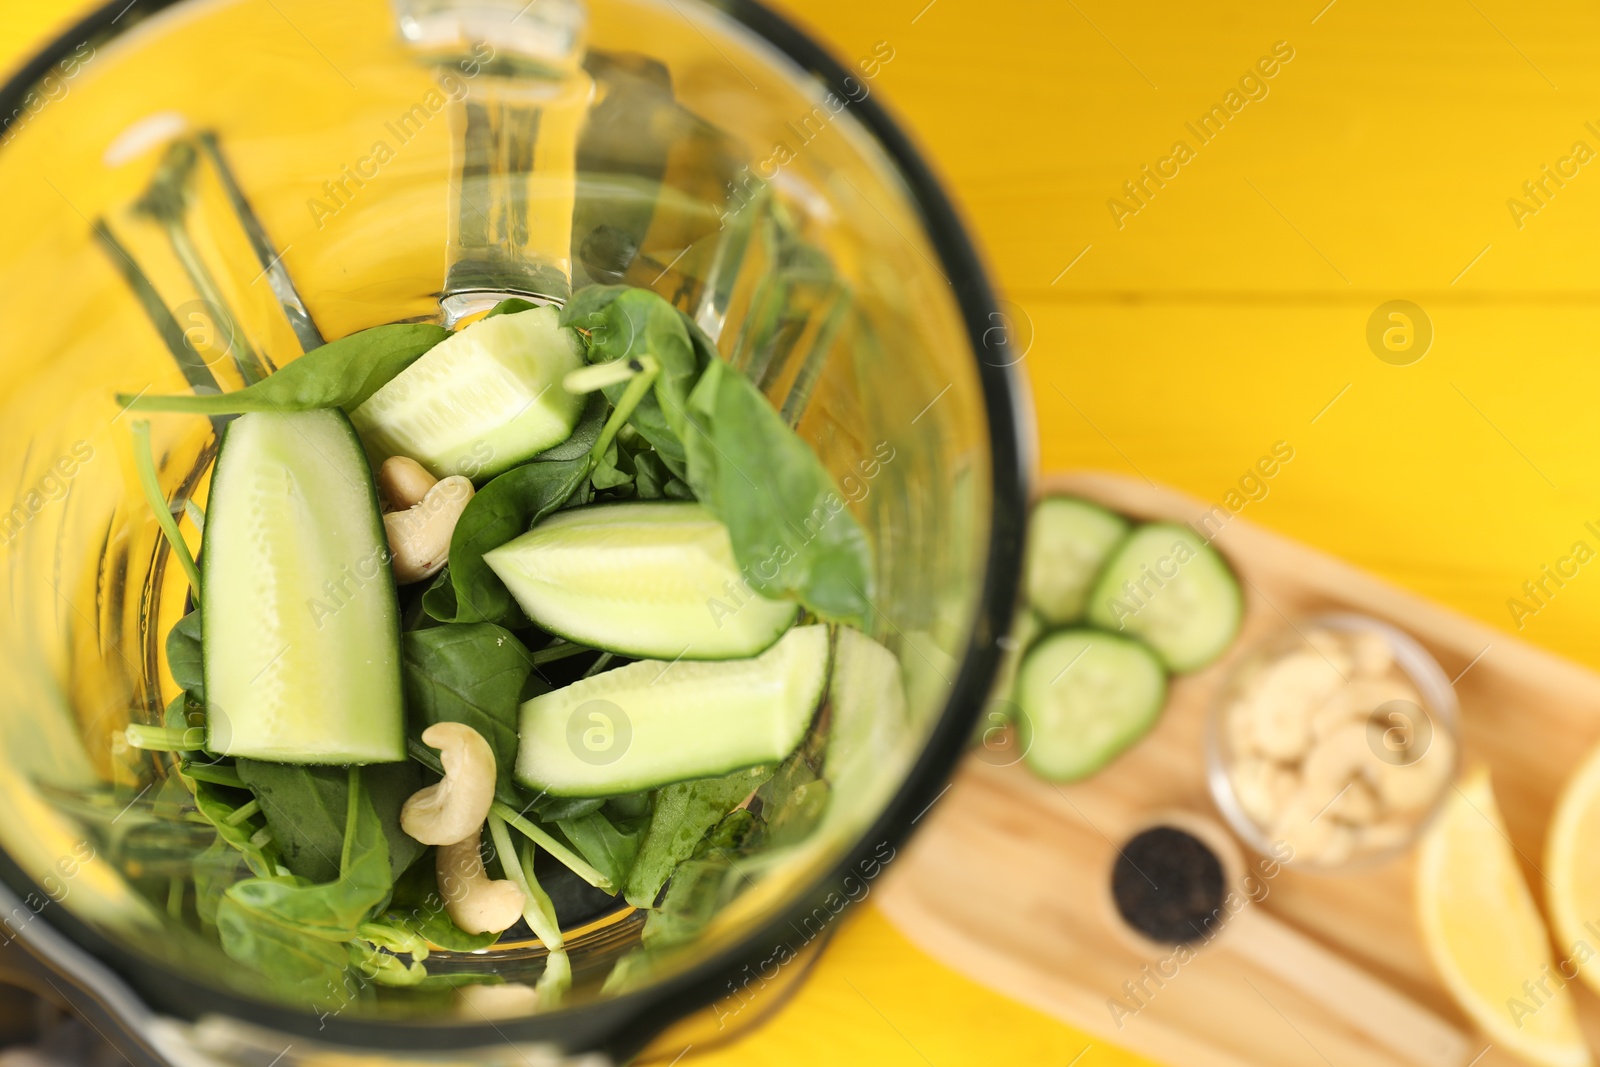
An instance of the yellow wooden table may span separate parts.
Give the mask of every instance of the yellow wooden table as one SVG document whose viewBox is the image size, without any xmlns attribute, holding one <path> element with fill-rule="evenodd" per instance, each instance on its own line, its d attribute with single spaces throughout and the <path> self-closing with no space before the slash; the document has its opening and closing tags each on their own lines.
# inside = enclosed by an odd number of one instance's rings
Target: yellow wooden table
<svg viewBox="0 0 1600 1067">
<path fill-rule="evenodd" d="M 846 59 L 886 42 L 895 52 L 873 87 L 919 139 L 967 215 L 1025 336 L 1046 469 L 1088 466 L 1135 473 L 1219 503 L 1237 489 L 1246 516 L 1577 660 L 1599 667 L 1600 573 L 1586 570 L 1537 603 L 1523 589 L 1600 519 L 1600 437 L 1593 414 L 1600 384 L 1600 165 L 1600 9 L 1572 2 L 1522 6 L 1506 0 L 1315 0 L 1295 5 L 927 0 L 792 0 L 781 5 Z M 795 1001 L 749 1039 L 696 1060 L 706 1064 L 1071 1064 L 1092 1067 L 1138 1061 L 983 989 L 912 948 L 869 903 L 843 930 Z M 8 66 L 88 5 L 75 0 L 12 3 L 0 25 L 0 66 Z M 1255 460 L 1283 440 L 1295 457 L 1263 491 L 1243 479 Z M 1393 300 L 1412 302 L 1407 320 L 1388 318 Z"/>
</svg>

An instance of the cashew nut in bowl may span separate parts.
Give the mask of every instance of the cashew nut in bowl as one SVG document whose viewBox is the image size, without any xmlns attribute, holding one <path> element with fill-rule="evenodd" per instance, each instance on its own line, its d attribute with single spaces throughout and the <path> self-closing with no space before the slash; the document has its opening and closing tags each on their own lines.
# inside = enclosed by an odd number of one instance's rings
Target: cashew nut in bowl
<svg viewBox="0 0 1600 1067">
<path fill-rule="evenodd" d="M 383 518 L 395 581 L 402 586 L 435 576 L 447 562 L 453 530 L 474 493 L 471 481 L 462 475 L 453 475 L 434 484 L 419 502 L 405 510 L 389 512 Z"/>
<path fill-rule="evenodd" d="M 1294 847 L 1293 863 L 1326 869 L 1379 857 L 1412 842 L 1444 793 L 1457 762 L 1455 703 L 1449 679 L 1429 654 L 1406 635 L 1377 620 L 1335 614 L 1285 632 L 1242 662 L 1217 696 L 1209 745 L 1213 790 L 1233 826 L 1259 846 L 1282 840 Z"/>
<path fill-rule="evenodd" d="M 418 462 L 405 456 L 391 456 L 382 463 L 377 474 L 377 483 L 382 497 L 391 510 L 399 511 L 411 508 L 422 501 L 438 480 Z"/>
<path fill-rule="evenodd" d="M 514 882 L 507 880 L 490 880 L 483 865 L 480 849 L 481 828 L 465 839 L 438 848 L 436 854 L 436 879 L 439 892 L 444 901 L 446 913 L 458 928 L 469 934 L 498 933 L 515 924 L 522 915 L 525 903 L 524 893 Z"/>
<path fill-rule="evenodd" d="M 533 987 L 522 983 L 507 982 L 492 984 L 472 984 L 461 987 L 457 992 L 463 1010 L 462 1014 L 470 1018 L 500 1019 L 521 1017 L 535 1012 L 539 1004 L 538 991 Z"/>
<path fill-rule="evenodd" d="M 401 827 L 411 837 L 424 844 L 453 845 L 470 836 L 476 839 L 493 803 L 497 769 L 494 753 L 482 736 L 472 727 L 456 722 L 440 722 L 429 726 L 421 735 L 424 743 L 439 750 L 444 776 L 440 781 L 416 792 L 403 805 L 400 816 Z"/>
<path fill-rule="evenodd" d="M 1358 778 L 1350 780 L 1328 805 L 1325 816 L 1354 827 L 1362 827 L 1370 824 L 1378 819 L 1381 811 L 1381 802 L 1371 786 L 1363 779 Z"/>
</svg>

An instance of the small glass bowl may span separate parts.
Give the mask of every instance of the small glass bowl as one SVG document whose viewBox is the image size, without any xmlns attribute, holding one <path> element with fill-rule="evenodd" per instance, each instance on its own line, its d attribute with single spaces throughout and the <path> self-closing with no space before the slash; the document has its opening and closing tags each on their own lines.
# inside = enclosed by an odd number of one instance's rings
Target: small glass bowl
<svg viewBox="0 0 1600 1067">
<path fill-rule="evenodd" d="M 1412 846 L 1440 808 L 1461 763 L 1459 707 L 1452 684 L 1435 659 L 1410 636 L 1383 621 L 1356 614 L 1329 614 L 1303 619 L 1259 642 L 1227 675 L 1214 700 L 1206 730 L 1207 778 L 1213 798 L 1224 819 L 1249 847 L 1302 869 L 1325 872 L 1354 870 L 1380 864 Z M 1361 721 L 1351 679 L 1381 684 L 1381 676 L 1356 672 L 1354 644 L 1371 634 L 1384 644 L 1393 660 L 1386 676 L 1408 681 L 1419 701 L 1387 700 L 1370 709 L 1361 728 L 1366 751 L 1354 748 L 1354 732 L 1347 729 L 1315 768 L 1318 772 L 1349 765 L 1351 784 L 1331 793 L 1328 801 L 1301 823 L 1289 817 L 1305 814 L 1320 796 L 1309 779 L 1310 758 L 1329 742 L 1311 726 L 1318 712 L 1306 711 L 1309 745 L 1299 758 L 1284 758 L 1280 740 L 1275 758 L 1261 748 L 1259 717 L 1253 726 L 1235 725 L 1234 718 L 1246 714 L 1241 707 L 1267 670 L 1294 654 L 1315 649 L 1345 678 L 1333 691 L 1348 693 L 1347 710 L 1328 719 L 1340 726 Z M 1237 777 L 1250 761 L 1259 761 L 1257 782 L 1272 781 L 1286 798 L 1279 804 L 1279 826 L 1263 826 L 1241 795 Z M 1352 801 L 1335 807 L 1356 784 L 1362 785 L 1362 802 L 1373 796 L 1383 817 L 1366 824 L 1346 819 L 1362 806 Z M 1393 809 L 1382 798 L 1422 786 L 1428 794 L 1424 803 L 1413 794 L 1403 808 Z M 1349 645 L 1350 667 L 1343 671 L 1327 654 L 1335 649 L 1317 643 L 1322 634 L 1327 645 Z M 1426 779 L 1412 765 L 1443 756 L 1446 764 L 1429 766 Z M 1320 842 L 1321 848 L 1293 848 L 1297 839 L 1305 846 Z M 1241 751 L 1241 741 L 1256 744 L 1254 751 Z M 1402 783 L 1391 777 L 1403 774 L 1413 775 Z M 1434 750 L 1442 738 L 1449 748 Z M 1286 845 L 1294 851 L 1284 860 Z"/>
</svg>

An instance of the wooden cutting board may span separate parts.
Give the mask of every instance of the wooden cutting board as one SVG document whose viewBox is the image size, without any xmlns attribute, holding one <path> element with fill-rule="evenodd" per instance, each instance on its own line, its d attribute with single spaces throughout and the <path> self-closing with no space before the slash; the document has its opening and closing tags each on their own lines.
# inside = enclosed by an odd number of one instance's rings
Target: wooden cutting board
<svg viewBox="0 0 1600 1067">
<path fill-rule="evenodd" d="M 1243 580 L 1246 609 L 1240 637 L 1222 660 L 1201 672 L 1174 680 L 1164 715 L 1153 732 L 1091 780 L 1057 787 L 981 751 L 969 757 L 874 896 L 893 924 L 924 949 L 975 980 L 1121 1046 L 1177 1067 L 1235 1067 L 1246 1064 L 1367 1067 L 1401 1062 L 1285 983 L 1225 949 L 1226 931 L 1160 988 L 1118 1026 L 1107 1003 L 1150 962 L 1115 933 L 1105 888 L 1115 849 L 1145 818 L 1175 807 L 1219 819 L 1204 778 L 1203 733 L 1215 689 L 1237 658 L 1258 639 L 1286 627 L 1286 620 L 1335 609 L 1380 617 L 1411 634 L 1432 653 L 1455 683 L 1462 710 L 1466 762 L 1487 764 L 1526 878 L 1541 899 L 1544 834 L 1560 787 L 1600 736 L 1600 675 L 1381 582 L 1350 566 L 1234 517 L 1213 541 Z M 1433 973 L 1413 912 L 1411 853 L 1378 867 L 1340 876 L 1282 869 L 1258 905 L 1469 1033 L 1472 1029 Z M 1193 521 L 1209 508 L 1178 493 L 1137 480 L 1097 473 L 1052 478 L 1045 491 L 1072 493 L 1136 518 Z M 1600 997 L 1576 987 L 1579 1015 L 1591 1048 L 1600 1054 Z M 1517 1063 L 1498 1048 L 1489 1048 L 1473 1067 Z M 1490 1043 L 1474 1035 L 1471 1058 Z"/>
</svg>

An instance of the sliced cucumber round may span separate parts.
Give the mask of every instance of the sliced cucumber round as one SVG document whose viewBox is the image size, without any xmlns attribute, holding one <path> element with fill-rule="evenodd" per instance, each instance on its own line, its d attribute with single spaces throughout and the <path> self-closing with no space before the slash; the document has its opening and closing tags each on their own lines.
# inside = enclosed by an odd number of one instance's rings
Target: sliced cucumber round
<svg viewBox="0 0 1600 1067">
<path fill-rule="evenodd" d="M 1017 690 L 1019 740 L 1029 767 L 1041 776 L 1054 781 L 1074 781 L 1094 773 L 1148 732 L 1160 715 L 1166 692 L 1166 675 L 1157 657 L 1140 642 L 1100 631 L 1068 629 L 1040 640 L 1026 655 L 1018 677 Z"/>
<path fill-rule="evenodd" d="M 552 306 L 482 319 L 441 342 L 372 395 L 350 414 L 376 463 L 394 454 L 414 458 L 438 478 L 459 474 L 481 481 L 527 460 L 570 437 L 586 400 L 563 389 L 562 378 L 585 363 L 578 333 L 558 325 L 559 312 Z"/>
<path fill-rule="evenodd" d="M 484 560 L 506 586 L 528 617 L 544 629 L 579 643 L 634 657 L 705 660 L 750 657 L 771 646 L 794 623 L 799 606 L 791 601 L 770 600 L 756 593 L 745 581 L 736 564 L 727 528 L 699 504 L 665 501 L 598 505 L 559 511 L 527 533 L 484 555 Z"/>
<path fill-rule="evenodd" d="M 1099 577 L 1088 608 L 1088 621 L 1103 628 L 1137 635 L 1153 648 L 1170 670 L 1181 674 L 1202 668 L 1220 656 L 1237 634 L 1243 612 L 1239 584 L 1221 556 L 1187 526 L 1161 523 L 1139 527 L 1118 549 Z"/>
<path fill-rule="evenodd" d="M 1075 498 L 1060 496 L 1040 500 L 1030 516 L 1025 566 L 1027 598 L 1034 609 L 1047 622 L 1056 626 L 1074 622 L 1082 616 L 1089 593 L 1109 556 L 1128 533 L 1129 522 L 1105 509 Z"/>
<path fill-rule="evenodd" d="M 716 662 L 639 661 L 537 697 L 522 704 L 516 778 L 526 786 L 558 796 L 609 796 L 649 789 L 672 782 L 715 776 L 787 757 L 802 741 L 826 689 L 831 646 L 827 626 L 813 625 L 794 628 L 766 652 L 754 658 Z"/>
<path fill-rule="evenodd" d="M 397 598 L 374 485 L 362 447 L 349 421 L 337 409 L 305 412 L 244 414 L 227 425 L 212 478 L 200 563 L 203 667 L 207 710 L 206 750 L 215 754 L 299 764 L 359 764 L 405 760 Z"/>
</svg>

